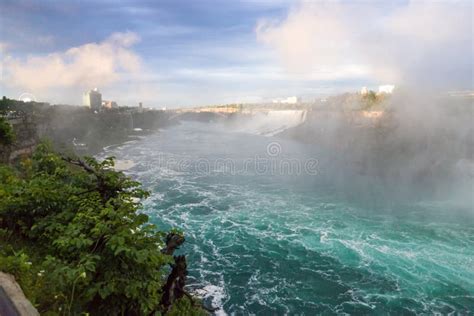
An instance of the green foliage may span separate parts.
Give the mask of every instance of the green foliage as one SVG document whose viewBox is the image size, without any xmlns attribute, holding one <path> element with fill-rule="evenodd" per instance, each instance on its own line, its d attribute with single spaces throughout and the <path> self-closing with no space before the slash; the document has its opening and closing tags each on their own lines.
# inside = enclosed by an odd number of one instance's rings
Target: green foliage
<svg viewBox="0 0 474 316">
<path fill-rule="evenodd" d="M 0 113 L 7 113 L 11 111 L 23 114 L 27 114 L 35 112 L 35 108 L 39 108 L 43 106 L 44 105 L 43 103 L 33 102 L 24 102 L 19 100 L 9 99 L 4 96 L 3 97 L 0 101 Z"/>
<path fill-rule="evenodd" d="M 11 126 L 5 118 L 1 117 L 0 118 L 0 144 L 6 145 L 10 145 L 14 142 L 15 138 L 15 136 L 13 130 Z"/>
<path fill-rule="evenodd" d="M 380 110 L 382 106 L 383 102 L 385 98 L 383 94 L 377 95 L 374 91 L 370 90 L 367 94 L 362 97 L 362 100 L 361 109 L 366 111 L 371 110 Z"/>
<path fill-rule="evenodd" d="M 184 315 L 195 316 L 204 316 L 208 315 L 204 310 L 194 307 L 188 298 L 182 298 L 176 302 L 168 313 L 165 314 L 168 316 L 180 316 Z"/>
<path fill-rule="evenodd" d="M 18 277 L 17 281 L 23 284 L 27 285 L 27 289 L 32 287 L 32 281 L 29 275 L 32 268 L 32 263 L 29 259 L 28 255 L 22 251 L 15 252 L 12 248 L 8 248 L 6 244 L 6 249 L 2 249 L 2 256 L 0 256 L 0 266 L 2 267 L 2 271 L 12 274 Z"/>
<path fill-rule="evenodd" d="M 371 102 L 375 102 L 377 98 L 377 96 L 375 92 L 371 90 L 370 90 L 366 96 L 367 99 Z"/>
<path fill-rule="evenodd" d="M 78 314 L 85 311 L 99 315 L 114 315 L 118 314 L 137 315 L 148 314 L 158 311 L 165 269 L 172 259 L 158 250 L 163 247 L 164 233 L 157 232 L 154 226 L 148 223 L 148 217 L 136 211 L 141 207 L 139 200 L 148 196 L 148 192 L 141 189 L 138 182 L 133 181 L 122 173 L 113 170 L 114 160 L 109 158 L 99 162 L 92 158 L 86 158 L 85 163 L 81 160 L 62 157 L 52 151 L 50 146 L 44 144 L 39 146 L 32 159 L 24 162 L 18 170 L 0 165 L 0 270 L 11 273 L 16 277 L 29 298 L 41 313 L 58 314 Z"/>
</svg>

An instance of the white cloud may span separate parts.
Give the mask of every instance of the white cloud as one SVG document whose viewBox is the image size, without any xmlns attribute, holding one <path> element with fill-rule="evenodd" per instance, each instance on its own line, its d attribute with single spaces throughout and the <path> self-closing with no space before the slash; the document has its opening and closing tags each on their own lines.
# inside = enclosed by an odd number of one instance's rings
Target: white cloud
<svg viewBox="0 0 474 316">
<path fill-rule="evenodd" d="M 90 43 L 71 48 L 63 52 L 57 52 L 42 56 L 30 55 L 25 60 L 8 56 L 2 61 L 4 74 L 3 84 L 36 94 L 41 94 L 48 90 L 75 87 L 79 89 L 84 89 L 97 86 L 105 87 L 139 72 L 142 68 L 142 62 L 140 58 L 130 47 L 140 39 L 137 35 L 131 32 L 115 33 L 101 43 Z"/>
<path fill-rule="evenodd" d="M 348 31 L 343 23 L 344 17 L 343 7 L 336 5 L 317 5 L 304 3 L 303 5 L 290 11 L 286 19 L 282 22 L 262 19 L 258 23 L 256 29 L 257 38 L 259 41 L 275 48 L 288 70 L 292 72 L 308 72 L 308 68 L 335 65 L 342 61 L 344 54 L 349 55 L 350 49 L 350 43 L 347 42 L 348 35 Z"/>
<path fill-rule="evenodd" d="M 114 33 L 105 41 L 107 42 L 116 44 L 118 46 L 128 47 L 133 45 L 140 41 L 140 37 L 135 33 L 131 32 L 116 32 L 118 33 Z"/>
<path fill-rule="evenodd" d="M 472 84 L 472 47 L 473 43 L 472 20 L 472 5 L 470 1 L 433 2 L 413 1 L 397 7 L 376 5 L 372 2 L 347 3 L 336 1 L 304 2 L 290 10 L 286 18 L 280 21 L 259 20 L 256 29 L 257 40 L 274 49 L 289 73 L 303 73 L 310 74 L 316 70 L 322 68 L 344 74 L 336 68 L 352 69 L 349 65 L 367 70 L 366 75 L 371 79 L 399 83 L 417 83 L 439 85 L 468 84 Z"/>
</svg>

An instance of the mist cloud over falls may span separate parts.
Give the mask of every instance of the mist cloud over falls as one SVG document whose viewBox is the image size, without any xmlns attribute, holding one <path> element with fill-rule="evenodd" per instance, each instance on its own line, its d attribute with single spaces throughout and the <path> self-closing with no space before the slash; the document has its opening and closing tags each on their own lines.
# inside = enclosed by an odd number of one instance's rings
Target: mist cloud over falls
<svg viewBox="0 0 474 316">
<path fill-rule="evenodd" d="M 357 69 L 361 76 L 367 76 L 376 82 L 390 82 L 399 85 L 411 85 L 428 87 L 463 88 L 472 88 L 472 56 L 473 52 L 472 1 L 411 1 L 407 4 L 394 4 L 390 7 L 379 5 L 375 2 L 356 2 L 352 3 L 315 1 L 316 2 L 304 2 L 293 8 L 283 20 L 261 19 L 256 28 L 257 39 L 262 43 L 273 48 L 289 72 L 308 74 L 323 70 L 330 71 L 344 65 L 350 69 Z"/>
<path fill-rule="evenodd" d="M 355 111 L 360 105 L 360 95 L 343 95 L 327 99 L 328 108 L 340 110 L 315 109 L 308 112 L 305 122 L 299 126 L 285 132 L 286 136 L 302 141 L 315 151 L 314 156 L 318 158 L 320 163 L 321 177 L 327 185 L 337 188 L 337 192 L 355 199 L 362 198 L 378 207 L 393 203 L 419 202 L 425 200 L 447 201 L 474 214 L 472 192 L 474 181 L 474 151 L 472 119 L 472 100 L 450 97 L 434 97 L 427 95 L 405 93 L 401 91 L 383 101 L 378 111 Z M 365 114 L 380 113 L 380 117 L 370 117 Z"/>
</svg>

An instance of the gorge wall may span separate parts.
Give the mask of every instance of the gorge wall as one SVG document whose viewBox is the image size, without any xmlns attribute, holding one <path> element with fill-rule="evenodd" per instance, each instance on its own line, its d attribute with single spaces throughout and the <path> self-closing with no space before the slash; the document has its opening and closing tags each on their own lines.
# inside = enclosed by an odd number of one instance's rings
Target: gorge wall
<svg viewBox="0 0 474 316">
<path fill-rule="evenodd" d="M 25 116 L 17 116 L 7 119 L 7 121 L 12 127 L 15 137 L 13 144 L 9 145 L 4 145 L 0 144 L 0 162 L 7 163 L 20 159 L 21 157 L 30 155 L 39 143 L 39 131 L 45 128 L 31 117 Z"/>
</svg>

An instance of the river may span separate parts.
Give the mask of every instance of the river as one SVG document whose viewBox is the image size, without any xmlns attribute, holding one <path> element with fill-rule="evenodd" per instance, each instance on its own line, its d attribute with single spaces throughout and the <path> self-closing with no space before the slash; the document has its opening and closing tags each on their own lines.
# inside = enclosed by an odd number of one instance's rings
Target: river
<svg viewBox="0 0 474 316">
<path fill-rule="evenodd" d="M 202 123 L 185 123 L 106 151 L 102 156 L 113 155 L 130 166 L 126 172 L 145 186 L 152 194 L 144 203 L 144 211 L 159 228 L 165 230 L 175 227 L 185 231 L 186 243 L 178 252 L 188 254 L 189 288 L 209 306 L 219 307 L 217 314 L 299 315 L 332 314 L 404 314 L 464 312 L 474 311 L 474 218 L 472 210 L 460 210 L 452 203 L 436 200 L 423 200 L 407 203 L 374 203 L 375 193 L 344 194 L 359 186 L 349 177 L 344 187 L 331 183 L 332 161 L 321 159 L 317 149 L 293 141 L 229 131 L 222 126 Z"/>
</svg>

